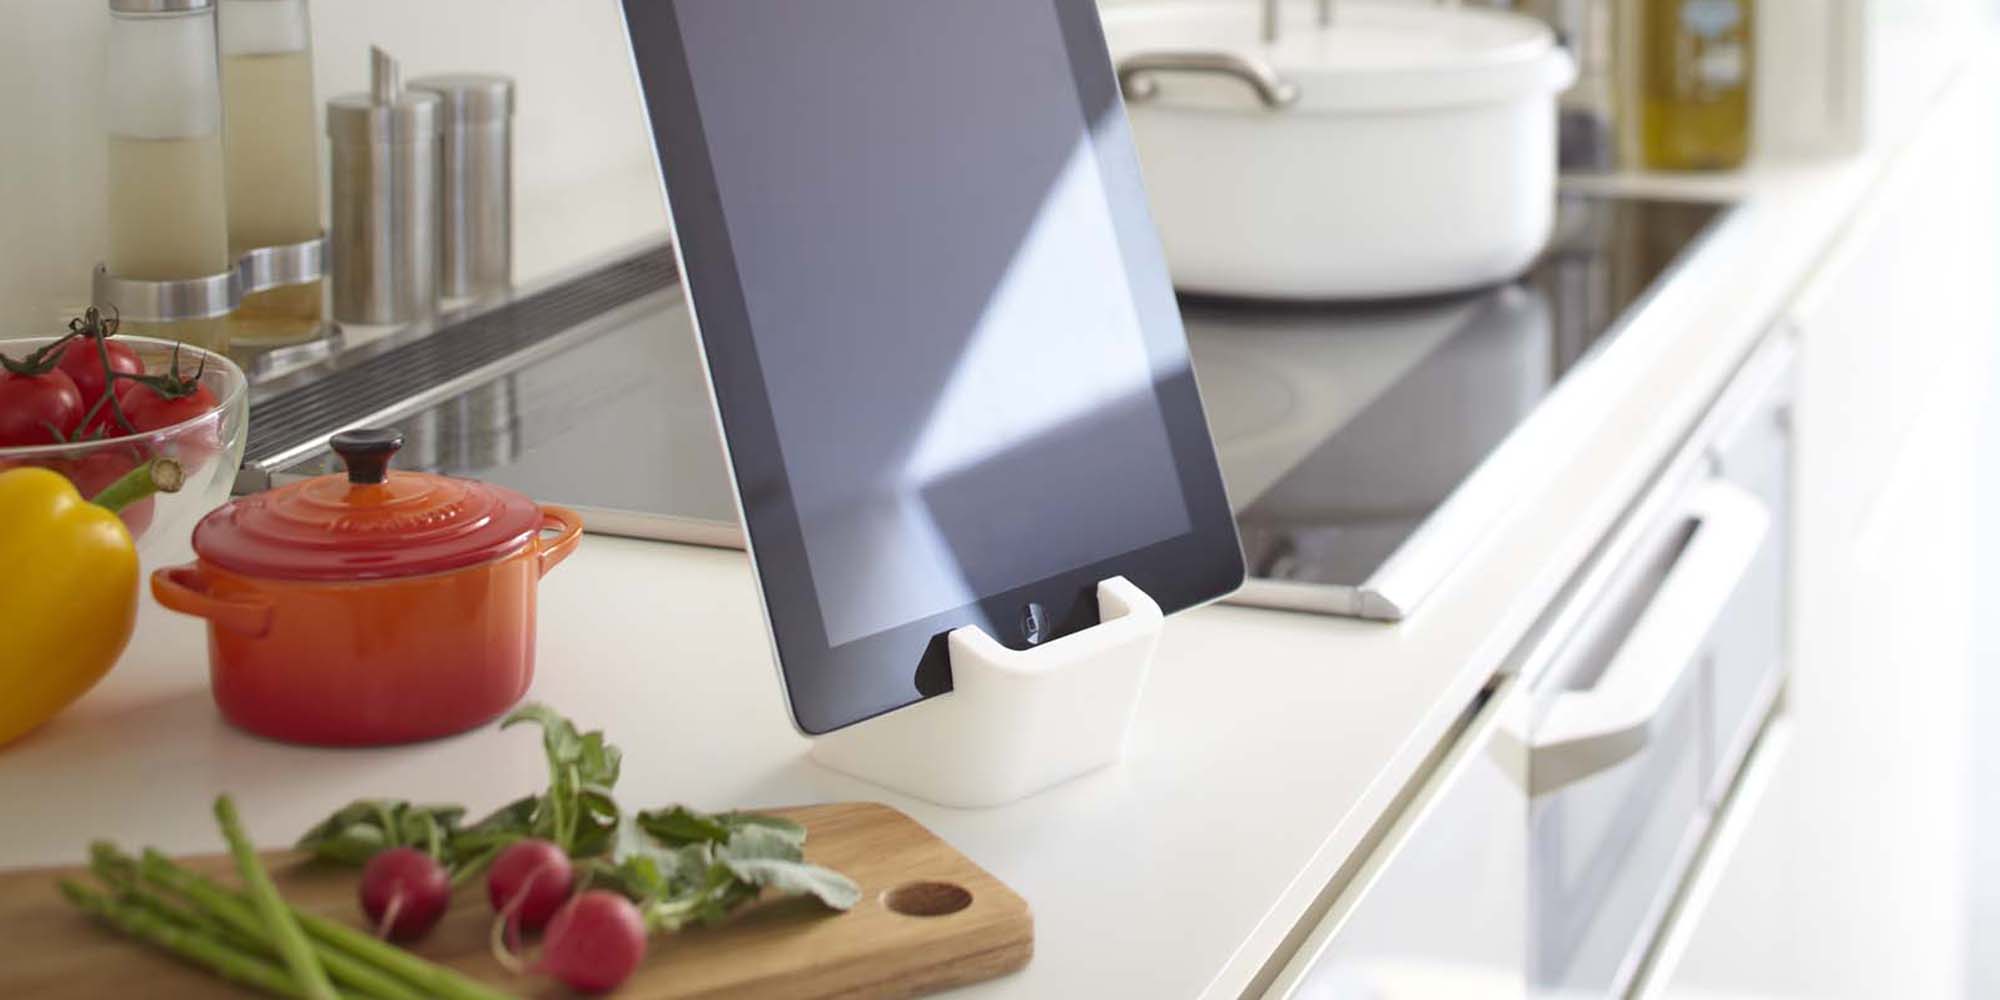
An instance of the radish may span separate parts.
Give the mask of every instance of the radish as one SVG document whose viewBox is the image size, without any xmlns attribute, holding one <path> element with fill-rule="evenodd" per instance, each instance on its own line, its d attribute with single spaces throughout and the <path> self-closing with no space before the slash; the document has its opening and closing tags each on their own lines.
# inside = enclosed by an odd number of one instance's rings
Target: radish
<svg viewBox="0 0 2000 1000">
<path fill-rule="evenodd" d="M 404 846 L 381 851 L 371 858 L 364 870 L 360 886 L 360 902 L 380 937 L 397 940 L 413 940 L 426 934 L 435 926 L 448 908 L 450 900 L 450 879 L 444 868 L 430 855 L 415 848 Z"/>
<path fill-rule="evenodd" d="M 548 840 L 525 839 L 511 844 L 494 860 L 487 877 L 488 896 L 493 909 L 507 922 L 509 932 L 536 931 L 545 926 L 570 895 L 574 875 L 570 860 L 562 849 Z"/>
<path fill-rule="evenodd" d="M 610 992 L 627 979 L 645 957 L 648 930 L 638 908 L 621 894 L 605 890 L 589 890 L 578 895 L 555 914 L 543 939 L 541 957 L 535 968 L 579 992 L 593 994 Z"/>
</svg>

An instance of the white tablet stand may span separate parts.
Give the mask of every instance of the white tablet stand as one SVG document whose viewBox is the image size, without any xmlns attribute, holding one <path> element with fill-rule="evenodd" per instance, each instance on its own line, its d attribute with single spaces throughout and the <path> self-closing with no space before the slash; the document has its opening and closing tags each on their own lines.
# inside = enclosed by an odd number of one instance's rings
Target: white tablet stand
<svg viewBox="0 0 2000 1000">
<path fill-rule="evenodd" d="M 1118 760 L 1164 623 L 1160 608 L 1146 593 L 1119 576 L 1098 583 L 1099 624 L 1025 651 L 1008 650 L 977 627 L 960 627 L 947 635 L 952 691 L 815 739 L 811 756 L 828 767 L 940 805 L 981 808 L 1014 801 Z"/>
</svg>

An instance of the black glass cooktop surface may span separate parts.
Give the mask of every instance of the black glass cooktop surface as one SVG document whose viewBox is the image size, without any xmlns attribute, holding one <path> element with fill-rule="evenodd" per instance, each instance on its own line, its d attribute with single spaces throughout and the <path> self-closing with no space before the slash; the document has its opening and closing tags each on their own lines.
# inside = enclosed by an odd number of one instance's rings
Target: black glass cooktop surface
<svg viewBox="0 0 2000 1000">
<path fill-rule="evenodd" d="M 1324 305 L 1186 299 L 1182 308 L 1253 580 L 1314 588 L 1267 588 L 1260 602 L 1398 619 L 1422 593 L 1380 593 L 1375 580 L 1436 520 L 1447 503 L 1569 372 L 1621 327 L 1621 320 L 1727 210 L 1716 204 L 1565 197 L 1550 249 L 1532 271 L 1513 282 L 1464 294 L 1390 303 Z M 1415 562 L 1444 565 L 1451 553 L 1422 553 Z M 1453 516 L 1490 517 L 1494 510 L 1465 510 Z"/>
<path fill-rule="evenodd" d="M 1548 253 L 1516 281 L 1462 294 L 1388 303 L 1326 304 L 1185 300 L 1183 308 L 1200 383 L 1252 574 L 1237 601 L 1391 620 L 1405 615 L 1497 514 L 1491 490 L 1473 486 L 1504 475 L 1509 440 L 1567 374 L 1613 337 L 1633 310 L 1727 213 L 1727 205 L 1565 196 Z M 731 494 L 686 310 L 666 273 L 660 292 L 624 302 L 521 365 L 368 417 L 399 426 L 410 439 L 399 465 L 474 476 L 581 509 L 595 530 L 722 545 L 739 543 Z M 281 475 L 333 471 L 328 454 L 295 449 L 263 470 Z"/>
</svg>

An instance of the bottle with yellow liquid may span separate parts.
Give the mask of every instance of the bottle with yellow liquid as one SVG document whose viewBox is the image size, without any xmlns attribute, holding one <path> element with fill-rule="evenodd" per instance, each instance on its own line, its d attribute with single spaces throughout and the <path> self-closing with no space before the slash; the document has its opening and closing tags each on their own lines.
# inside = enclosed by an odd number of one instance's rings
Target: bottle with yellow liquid
<svg viewBox="0 0 2000 1000">
<path fill-rule="evenodd" d="M 227 166 L 227 210 L 230 251 L 236 256 L 261 247 L 294 244 L 320 236 L 320 163 L 309 24 L 305 0 L 220 0 L 221 77 L 225 112 L 224 146 Z M 315 281 L 252 294 L 244 299 L 230 321 L 232 343 L 253 347 L 297 343 L 318 334 L 322 313 L 321 282 Z"/>
<path fill-rule="evenodd" d="M 1638 54 L 1636 107 L 1638 152 L 1641 164 L 1648 169 L 1687 171 L 1735 169 L 1745 163 L 1751 140 L 1751 87 L 1753 76 L 1753 0 L 1635 0 Z"/>
<path fill-rule="evenodd" d="M 233 266 L 226 233 L 222 118 L 212 0 L 108 0 L 112 23 L 108 36 L 107 119 L 109 138 L 107 271 L 119 278 L 149 281 L 182 281 L 227 273 Z M 228 330 L 223 316 L 160 323 L 125 323 L 128 332 L 188 342 L 216 350 L 227 349 Z"/>
</svg>

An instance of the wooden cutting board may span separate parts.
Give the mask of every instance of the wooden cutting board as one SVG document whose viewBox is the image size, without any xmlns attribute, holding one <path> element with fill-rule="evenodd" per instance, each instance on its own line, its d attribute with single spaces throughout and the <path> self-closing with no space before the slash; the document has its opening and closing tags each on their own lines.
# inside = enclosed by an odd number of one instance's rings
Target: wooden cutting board
<svg viewBox="0 0 2000 1000">
<path fill-rule="evenodd" d="M 839 870 L 860 884 L 863 900 L 847 913 L 831 913 L 807 898 L 752 902 L 723 925 L 652 938 L 646 963 L 614 996 L 644 1000 L 698 997 L 907 997 L 1000 976 L 1025 966 L 1032 953 L 1032 916 L 1025 900 L 908 816 L 883 804 L 842 803 L 771 811 L 808 827 L 807 860 Z M 94 923 L 62 899 L 55 884 L 63 876 L 89 877 L 85 868 L 0 871 L 0 997 L 73 998 L 138 997 L 169 998 L 249 995 L 194 967 Z M 512 977 L 486 953 L 491 913 L 481 884 L 460 889 L 445 920 L 413 950 L 522 997 L 561 997 L 568 992 L 542 977 Z M 360 927 L 356 871 L 307 862 L 291 851 L 264 855 L 281 892 L 296 906 Z M 189 865 L 236 884 L 233 867 L 223 855 L 191 859 Z M 119 845 L 134 854 L 140 844 Z"/>
</svg>

